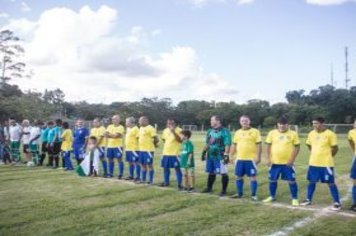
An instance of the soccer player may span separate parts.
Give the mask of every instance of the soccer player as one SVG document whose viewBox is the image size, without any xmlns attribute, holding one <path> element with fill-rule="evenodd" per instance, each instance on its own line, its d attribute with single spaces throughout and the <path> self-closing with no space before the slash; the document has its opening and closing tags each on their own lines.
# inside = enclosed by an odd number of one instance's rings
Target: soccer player
<svg viewBox="0 0 356 236">
<path fill-rule="evenodd" d="M 49 166 L 53 167 L 54 169 L 59 167 L 59 156 L 61 149 L 61 144 L 62 140 L 61 138 L 62 134 L 62 130 L 61 126 L 62 126 L 62 119 L 58 119 L 54 122 L 56 123 L 50 122 L 48 123 L 49 129 L 50 127 L 48 134 L 48 144 L 47 144 L 49 151 Z"/>
<path fill-rule="evenodd" d="M 203 190 L 203 193 L 211 193 L 213 190 L 213 185 L 215 181 L 217 173 L 221 175 L 222 185 L 222 190 L 220 194 L 221 198 L 222 197 L 226 196 L 226 192 L 228 185 L 229 179 L 227 166 L 229 162 L 229 152 L 231 144 L 231 136 L 230 131 L 226 128 L 222 126 L 221 119 L 219 116 L 216 115 L 211 117 L 210 124 L 211 122 L 211 128 L 208 130 L 206 138 L 206 144 L 203 150 L 202 156 L 202 160 L 206 160 L 206 172 L 208 173 L 207 188 Z"/>
<path fill-rule="evenodd" d="M 73 135 L 74 140 L 73 141 L 73 147 L 74 155 L 78 165 L 79 165 L 83 158 L 83 155 L 85 151 L 85 147 L 87 140 L 89 136 L 89 132 L 88 128 L 84 127 L 84 122 L 82 119 L 78 119 L 76 122 L 76 124 Z"/>
<path fill-rule="evenodd" d="M 73 170 L 73 166 L 70 158 L 72 150 L 73 142 L 73 136 L 72 131 L 69 127 L 69 126 L 68 122 L 62 122 L 63 132 L 61 136 L 62 140 L 61 147 L 61 151 L 62 157 L 64 161 L 64 167 L 66 171 L 68 171 Z"/>
<path fill-rule="evenodd" d="M 129 176 L 125 179 L 128 180 L 134 180 L 134 177 L 136 181 L 140 181 L 141 166 L 140 166 L 138 158 L 139 158 L 138 145 L 139 132 L 139 128 L 137 127 L 135 118 L 133 117 L 128 117 L 126 120 L 126 125 L 125 146 L 125 151 L 126 161 L 128 162 L 129 166 Z M 136 179 L 134 176 L 134 173 L 136 169 Z"/>
<path fill-rule="evenodd" d="M 184 174 L 184 185 L 185 191 L 192 192 L 194 191 L 195 184 L 194 167 L 195 169 L 194 154 L 194 146 L 192 142 L 190 140 L 191 135 L 191 131 L 187 130 L 183 130 L 181 133 L 182 137 L 182 149 L 180 157 L 180 165 Z"/>
<path fill-rule="evenodd" d="M 288 119 L 285 117 L 280 117 L 277 123 L 277 129 L 273 130 L 269 132 L 266 139 L 267 149 L 267 163 L 270 168 L 269 171 L 269 181 L 270 179 L 269 188 L 270 196 L 262 202 L 268 203 L 276 200 L 277 181 L 281 177 L 282 180 L 288 181 L 292 199 L 292 206 L 299 206 L 298 195 L 298 187 L 295 178 L 294 162 L 299 152 L 300 148 L 300 143 L 298 134 L 296 132 L 289 129 Z"/>
<path fill-rule="evenodd" d="M 43 123 L 39 126 L 41 126 L 41 153 L 40 157 L 39 166 L 42 166 L 48 152 L 48 144 L 47 146 L 48 140 L 48 133 L 49 129 L 45 123 Z M 49 162 L 48 163 L 49 165 Z"/>
<path fill-rule="evenodd" d="M 261 160 L 262 145 L 261 144 L 261 136 L 259 130 L 255 129 L 250 126 L 250 118 L 246 115 L 240 116 L 240 121 L 241 129 L 236 131 L 233 140 L 233 145 L 230 152 L 231 157 L 236 153 L 236 159 L 235 170 L 237 194 L 230 197 L 235 198 L 241 198 L 243 195 L 244 176 L 246 175 L 250 178 L 250 182 L 251 200 L 256 201 L 258 200 L 257 195 L 257 166 Z"/>
<path fill-rule="evenodd" d="M 22 136 L 23 152 L 25 156 L 25 162 L 29 162 L 31 159 L 31 154 L 29 144 L 30 140 L 30 136 L 31 128 L 29 120 L 25 119 L 24 121 L 23 119 L 21 133 Z"/>
<path fill-rule="evenodd" d="M 20 151 L 21 130 L 21 126 L 17 123 L 15 119 L 11 119 L 10 117 L 9 135 L 9 139 L 11 143 L 10 148 L 11 146 L 11 155 L 13 159 L 16 163 L 20 162 L 21 158 Z"/>
<path fill-rule="evenodd" d="M 39 150 L 41 131 L 40 127 L 39 127 L 41 122 L 39 121 L 35 121 L 30 131 L 29 140 L 30 138 L 29 144 L 29 148 L 31 152 L 32 156 L 32 160 L 36 166 L 37 164 L 38 166 L 40 158 L 39 155 Z"/>
<path fill-rule="evenodd" d="M 353 158 L 350 176 L 353 181 L 352 194 L 352 199 L 353 203 L 350 209 L 350 210 L 355 211 L 356 211 L 356 119 L 354 122 L 354 129 L 350 130 L 348 134 L 348 138 L 351 149 L 353 152 L 354 156 Z"/>
<path fill-rule="evenodd" d="M 93 121 L 93 127 L 90 131 L 90 136 L 95 137 L 96 137 L 97 140 L 96 145 L 97 143 L 97 148 L 100 154 L 99 157 L 100 161 L 101 160 L 104 172 L 103 178 L 104 177 L 108 177 L 107 162 L 105 155 L 106 141 L 105 134 L 106 130 L 104 126 L 102 126 L 102 124 L 99 118 L 95 118 Z"/>
<path fill-rule="evenodd" d="M 112 124 L 108 126 L 105 133 L 105 137 L 106 137 L 108 141 L 107 144 L 107 157 L 109 161 L 109 170 L 108 177 L 112 178 L 114 173 L 114 167 L 115 163 L 114 160 L 117 159 L 118 161 L 118 166 L 119 170 L 118 179 L 122 179 L 124 172 L 124 163 L 122 159 L 123 151 L 123 147 L 122 149 L 123 142 L 124 128 L 120 123 L 120 116 L 115 114 L 112 118 Z"/>
<path fill-rule="evenodd" d="M 162 137 L 161 137 L 164 143 L 163 150 L 163 155 L 161 161 L 161 166 L 164 171 L 164 182 L 159 186 L 164 187 L 169 186 L 170 182 L 170 169 L 173 168 L 175 169 L 177 182 L 178 186 L 178 190 L 183 190 L 182 183 L 182 172 L 180 168 L 179 158 L 180 148 L 182 141 L 180 134 L 182 129 L 177 126 L 177 122 L 174 119 L 170 118 L 167 121 L 167 127 L 163 130 Z"/>
<path fill-rule="evenodd" d="M 149 120 L 146 116 L 142 116 L 139 120 L 140 129 L 139 130 L 139 159 L 142 169 L 141 175 L 142 174 L 141 182 L 145 184 L 147 176 L 147 171 L 149 171 L 149 181 L 146 182 L 149 184 L 153 184 L 154 173 L 153 162 L 154 153 L 155 149 L 158 145 L 159 141 L 156 131 L 156 130 L 153 126 L 149 125 Z"/>
<path fill-rule="evenodd" d="M 301 205 L 306 206 L 311 205 L 313 196 L 316 186 L 316 182 L 326 183 L 329 185 L 329 189 L 333 199 L 334 203 L 331 209 L 336 211 L 341 209 L 341 204 L 340 202 L 338 189 L 335 183 L 334 161 L 333 157 L 338 153 L 337 137 L 335 133 L 324 127 L 325 118 L 320 117 L 313 119 L 312 123 L 314 130 L 309 133 L 307 138 L 306 143 L 308 147 L 311 152 L 309 160 L 309 166 L 307 175 L 307 179 L 309 182 L 307 189 L 307 195 L 306 200 L 301 203 Z"/>
</svg>

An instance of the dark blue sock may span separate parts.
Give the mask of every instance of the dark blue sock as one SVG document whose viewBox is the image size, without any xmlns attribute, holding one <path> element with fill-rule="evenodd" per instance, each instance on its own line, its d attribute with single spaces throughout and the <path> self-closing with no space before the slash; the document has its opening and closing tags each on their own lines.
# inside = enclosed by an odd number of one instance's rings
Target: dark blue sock
<svg viewBox="0 0 356 236">
<path fill-rule="evenodd" d="M 165 184 L 169 184 L 170 182 L 170 169 L 168 168 L 164 168 L 164 182 Z"/>
<path fill-rule="evenodd" d="M 121 161 L 118 163 L 119 171 L 119 176 L 123 176 L 124 172 L 124 163 L 125 162 Z"/>
<path fill-rule="evenodd" d="M 107 175 L 107 161 L 106 160 L 102 160 L 103 172 L 104 170 L 104 175 Z"/>
<path fill-rule="evenodd" d="M 114 162 L 112 161 L 113 162 L 109 162 L 109 173 L 112 177 L 113 176 L 114 170 Z"/>
<path fill-rule="evenodd" d="M 257 190 L 257 181 L 255 180 L 253 180 L 250 182 L 251 196 L 256 196 Z"/>
<path fill-rule="evenodd" d="M 316 187 L 316 183 L 314 182 L 309 182 L 307 189 L 307 199 L 310 201 L 312 201 L 313 195 Z"/>
<path fill-rule="evenodd" d="M 276 194 L 278 183 L 277 181 L 273 181 L 275 182 L 270 182 L 269 185 L 270 196 L 273 198 L 277 197 L 276 196 Z"/>
<path fill-rule="evenodd" d="M 238 195 L 241 196 L 243 195 L 243 190 L 244 180 L 242 179 L 238 179 L 235 181 L 237 192 Z"/>
<path fill-rule="evenodd" d="M 335 184 L 331 184 L 330 186 L 329 184 L 329 189 L 331 194 L 334 201 L 335 202 L 340 203 L 340 201 L 338 189 L 336 185 Z"/>
<path fill-rule="evenodd" d="M 149 171 L 149 179 L 150 183 L 153 183 L 154 175 L 154 170 L 153 169 Z"/>
<path fill-rule="evenodd" d="M 141 165 L 140 164 L 136 164 L 136 178 L 141 179 Z"/>
<path fill-rule="evenodd" d="M 355 184 L 352 188 L 352 198 L 353 204 L 356 204 L 356 186 Z"/>
<path fill-rule="evenodd" d="M 147 170 L 143 169 L 142 172 L 142 181 L 146 182 L 147 172 Z"/>
<path fill-rule="evenodd" d="M 132 179 L 134 175 L 134 172 L 135 166 L 132 164 L 130 164 L 129 167 L 129 175 Z"/>
<path fill-rule="evenodd" d="M 289 184 L 290 190 L 291 195 L 292 199 L 298 199 L 298 186 L 296 182 L 292 183 Z"/>
<path fill-rule="evenodd" d="M 177 182 L 178 186 L 182 186 L 182 181 L 183 177 L 182 172 L 180 168 L 176 168 L 176 174 Z"/>
</svg>

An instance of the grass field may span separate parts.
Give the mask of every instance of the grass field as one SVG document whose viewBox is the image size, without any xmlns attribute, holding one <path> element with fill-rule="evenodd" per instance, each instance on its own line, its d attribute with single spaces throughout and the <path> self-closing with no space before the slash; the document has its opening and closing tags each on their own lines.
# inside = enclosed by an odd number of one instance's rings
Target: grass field
<svg viewBox="0 0 356 236">
<path fill-rule="evenodd" d="M 265 205 L 260 202 L 254 203 L 249 200 L 249 185 L 245 184 L 245 199 L 235 200 L 217 197 L 220 190 L 220 179 L 216 182 L 214 194 L 210 195 L 205 194 L 177 192 L 175 188 L 175 174 L 170 175 L 173 179 L 170 189 L 162 189 L 158 187 L 135 184 L 114 179 L 78 177 L 75 173 L 68 173 L 61 170 L 55 170 L 39 167 L 30 168 L 23 166 L 0 166 L 0 235 L 82 235 L 86 234 L 113 235 L 269 235 L 277 232 L 284 233 L 288 232 L 292 235 L 356 235 L 356 219 L 352 213 L 343 210 L 344 214 L 340 213 L 318 214 L 332 202 L 327 186 L 317 185 L 313 208 L 295 208 L 289 207 L 290 201 L 289 189 L 287 184 L 280 182 L 277 197 L 279 204 Z M 344 199 L 344 208 L 348 208 L 351 203 L 348 191 L 351 182 L 348 177 L 352 153 L 349 148 L 345 136 L 339 136 L 340 151 L 336 158 L 337 181 L 341 195 Z M 300 200 L 304 199 L 306 187 L 306 174 L 308 159 L 308 153 L 304 144 L 296 163 Z M 204 169 L 204 164 L 200 160 L 200 152 L 202 145 L 203 136 L 197 134 L 192 137 L 196 148 L 197 178 L 197 190 L 205 188 L 206 176 Z M 267 168 L 262 163 L 259 167 L 259 187 L 258 195 L 261 200 L 268 196 Z M 155 183 L 162 182 L 162 172 L 159 166 L 160 148 L 156 153 L 155 163 L 156 169 Z M 234 167 L 230 166 L 230 176 L 229 195 L 235 193 L 235 187 L 232 172 Z M 296 222 L 303 222 L 306 218 L 308 222 L 302 227 L 293 228 Z M 293 227 L 288 231 L 282 230 L 289 226 Z"/>
</svg>

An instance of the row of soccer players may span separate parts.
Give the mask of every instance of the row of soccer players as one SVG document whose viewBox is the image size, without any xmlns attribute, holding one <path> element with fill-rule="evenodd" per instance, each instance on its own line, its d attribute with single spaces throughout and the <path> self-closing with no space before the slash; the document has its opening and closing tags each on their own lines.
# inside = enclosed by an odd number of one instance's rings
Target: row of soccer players
<svg viewBox="0 0 356 236">
<path fill-rule="evenodd" d="M 240 198 L 243 194 L 243 178 L 246 174 L 250 178 L 251 196 L 253 200 L 257 200 L 257 166 L 261 160 L 262 146 L 261 136 L 258 130 L 250 127 L 250 120 L 247 115 L 240 118 L 241 129 L 236 132 L 232 141 L 229 130 L 222 126 L 219 116 L 212 116 L 211 121 L 211 129 L 207 132 L 206 145 L 203 152 L 203 158 L 206 162 L 206 170 L 208 174 L 207 187 L 203 192 L 211 192 L 217 173 L 222 175 L 222 196 L 226 195 L 226 191 L 229 180 L 227 172 L 227 165 L 232 162 L 234 154 L 236 154 L 235 170 L 237 194 L 232 198 Z M 300 142 L 297 133 L 288 129 L 288 120 L 283 116 L 278 122 L 278 128 L 269 133 L 266 140 L 267 148 L 267 160 L 270 166 L 269 174 L 270 182 L 270 197 L 263 202 L 270 202 L 275 201 L 278 178 L 288 181 L 292 197 L 292 205 L 299 205 L 298 198 L 298 191 L 293 164 L 299 152 Z M 337 138 L 335 134 L 323 126 L 324 118 L 318 118 L 313 121 L 314 130 L 309 133 L 306 143 L 311 152 L 307 178 L 309 182 L 306 199 L 301 205 L 310 205 L 317 182 L 328 183 L 334 202 L 333 209 L 339 210 L 341 206 L 338 190 L 334 178 L 334 162 L 333 158 L 337 152 Z M 126 160 L 130 163 L 128 179 L 134 179 L 146 182 L 147 172 L 149 176 L 148 183 L 153 183 L 154 174 L 153 163 L 153 155 L 159 141 L 156 131 L 149 123 L 147 117 L 141 117 L 139 121 L 140 129 L 136 126 L 135 119 L 131 117 L 126 120 L 127 129 L 125 142 Z M 179 188 L 182 189 L 182 174 L 181 167 L 185 168 L 185 175 L 194 177 L 194 169 L 193 146 L 189 140 L 190 134 L 184 134 L 173 119 L 168 119 L 167 128 L 163 131 L 162 138 L 164 142 L 161 164 L 164 170 L 164 181 L 160 186 L 169 186 L 170 169 L 175 168 Z M 62 133 L 59 120 L 55 127 L 50 121 L 47 128 L 42 128 L 42 147 L 49 147 L 49 157 L 58 160 L 59 148 L 60 146 L 66 169 L 73 169 L 70 159 L 70 154 L 73 150 L 78 162 L 81 158 L 81 152 L 86 144 L 88 133 L 83 126 L 82 121 L 79 120 L 73 134 L 64 121 Z M 123 138 L 126 131 L 120 123 L 120 117 L 116 114 L 112 119 L 112 124 L 106 129 L 101 125 L 98 119 L 94 120 L 90 135 L 95 137 L 96 145 L 100 151 L 100 157 L 102 161 L 105 177 L 112 177 L 114 170 L 114 160 L 118 159 L 119 178 L 123 177 L 124 167 L 123 158 Z M 353 202 L 352 210 L 355 210 L 356 194 L 356 165 L 354 160 L 351 171 L 351 177 L 355 182 L 352 190 Z M 356 134 L 356 128 L 349 132 L 348 138 L 352 149 L 355 152 Z M 81 137 L 82 142 L 75 141 Z M 180 148 L 183 141 L 183 149 Z M 185 157 L 183 162 L 181 156 Z M 59 165 L 57 160 L 55 166 Z"/>
<path fill-rule="evenodd" d="M 240 118 L 241 129 L 237 130 L 234 135 L 232 141 L 229 130 L 223 127 L 218 116 L 211 117 L 211 128 L 208 132 L 206 140 L 206 144 L 203 154 L 203 159 L 206 160 L 206 171 L 208 174 L 207 187 L 203 192 L 212 192 L 213 185 L 217 174 L 221 174 L 222 186 L 221 196 L 225 196 L 229 180 L 227 172 L 227 164 L 233 163 L 233 159 L 236 153 L 235 170 L 237 193 L 230 197 L 235 198 L 241 198 L 243 195 L 244 176 L 248 176 L 250 179 L 251 200 L 257 201 L 257 165 L 261 162 L 262 146 L 260 131 L 250 126 L 250 118 L 245 115 Z M 319 182 L 328 184 L 333 201 L 332 210 L 341 210 L 341 205 L 338 188 L 335 183 L 334 158 L 338 151 L 337 137 L 335 133 L 328 129 L 324 126 L 325 118 L 319 117 L 312 120 L 313 130 L 307 135 L 306 145 L 310 151 L 309 164 L 307 175 L 308 182 L 306 199 L 300 204 L 304 206 L 311 205 L 316 185 Z M 269 190 L 270 196 L 262 202 L 268 203 L 276 200 L 276 194 L 278 179 L 286 180 L 289 184 L 293 207 L 299 205 L 298 196 L 298 188 L 294 166 L 294 163 L 298 155 L 300 148 L 300 141 L 297 133 L 289 129 L 288 120 L 286 117 L 281 117 L 277 123 L 277 129 L 270 131 L 267 136 L 265 142 L 267 146 L 267 153 L 266 157 L 269 167 Z M 350 176 L 353 180 L 352 196 L 353 202 L 351 210 L 356 211 L 356 162 L 354 156 L 351 166 L 351 172 Z M 356 133 L 356 120 L 353 128 L 348 135 L 348 139 L 353 152 L 355 155 Z"/>
</svg>

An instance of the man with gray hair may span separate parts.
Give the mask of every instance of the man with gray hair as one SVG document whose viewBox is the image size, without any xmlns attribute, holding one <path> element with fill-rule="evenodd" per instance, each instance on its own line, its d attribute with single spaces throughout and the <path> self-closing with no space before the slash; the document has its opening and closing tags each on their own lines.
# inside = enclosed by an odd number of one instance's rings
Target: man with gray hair
<svg viewBox="0 0 356 236">
<path fill-rule="evenodd" d="M 125 149 L 126 161 L 128 162 L 129 166 L 129 176 L 125 179 L 128 180 L 132 180 L 139 181 L 140 179 L 141 167 L 139 163 L 138 147 L 139 129 L 136 124 L 136 121 L 134 117 L 128 117 L 126 120 L 126 126 L 125 145 Z M 134 173 L 136 169 L 136 178 L 134 178 Z"/>
</svg>

